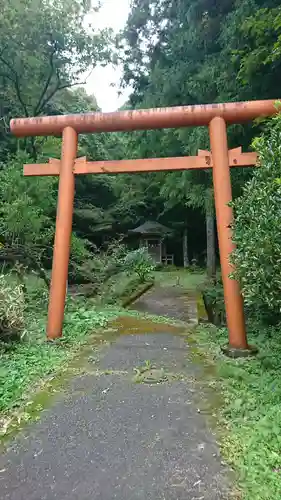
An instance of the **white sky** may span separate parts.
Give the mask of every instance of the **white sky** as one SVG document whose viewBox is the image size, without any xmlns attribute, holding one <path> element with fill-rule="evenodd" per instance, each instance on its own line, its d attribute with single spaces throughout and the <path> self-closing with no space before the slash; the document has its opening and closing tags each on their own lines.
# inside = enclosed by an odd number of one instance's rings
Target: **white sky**
<svg viewBox="0 0 281 500">
<path fill-rule="evenodd" d="M 121 96 L 117 95 L 119 90 L 118 86 L 122 73 L 121 68 L 115 68 L 111 65 L 109 65 L 104 68 L 100 67 L 95 68 L 88 80 L 85 86 L 87 93 L 91 95 L 94 94 L 97 100 L 99 106 L 103 112 L 107 112 L 114 111 L 124 104 L 129 96 L 130 90 L 123 91 Z M 113 29 L 116 33 L 122 29 L 126 23 L 129 12 L 130 4 L 130 0 L 102 0 L 102 6 L 99 13 L 93 15 L 93 25 L 99 28 L 104 28 L 108 27 Z M 115 88 L 110 85 L 115 83 Z"/>
</svg>

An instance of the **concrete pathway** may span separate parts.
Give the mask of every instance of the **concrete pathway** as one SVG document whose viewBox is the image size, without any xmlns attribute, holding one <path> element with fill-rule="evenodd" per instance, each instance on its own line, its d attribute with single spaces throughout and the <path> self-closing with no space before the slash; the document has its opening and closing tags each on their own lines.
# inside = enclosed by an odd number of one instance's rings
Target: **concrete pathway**
<svg viewBox="0 0 281 500">
<path fill-rule="evenodd" d="M 133 304 L 133 308 L 142 312 L 146 312 L 155 315 L 164 316 L 179 320 L 186 322 L 190 325 L 197 323 L 197 309 L 196 298 L 192 292 L 188 292 L 179 286 L 162 287 L 158 286 L 152 288 L 145 294 L 138 299 L 138 301 Z"/>
<path fill-rule="evenodd" d="M 194 380 L 194 375 L 198 369 L 191 362 L 188 346 L 183 337 L 165 325 L 157 328 L 157 332 L 147 334 L 129 326 L 126 332 L 132 334 L 121 336 L 111 345 L 103 350 L 93 369 L 100 372 L 89 373 L 73 378 L 66 392 L 59 394 L 51 408 L 43 412 L 39 421 L 28 426 L 23 433 L 15 438 L 10 447 L 0 458 L 0 500 L 196 500 L 212 500 L 227 499 L 227 475 L 221 462 L 214 436 L 208 427 L 205 416 L 198 411 L 198 387 Z M 164 368 L 169 375 L 168 380 L 158 384 L 148 385 L 134 382 L 134 368 L 144 364 L 147 359 L 157 368 Z M 149 297 L 156 298 L 154 290 L 145 299 L 141 298 L 137 307 L 143 308 L 143 301 L 149 301 Z"/>
</svg>

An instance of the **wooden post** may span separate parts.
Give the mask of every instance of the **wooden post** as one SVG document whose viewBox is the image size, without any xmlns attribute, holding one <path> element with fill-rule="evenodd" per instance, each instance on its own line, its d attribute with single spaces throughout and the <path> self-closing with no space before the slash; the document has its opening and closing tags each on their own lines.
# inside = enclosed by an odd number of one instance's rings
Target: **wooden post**
<svg viewBox="0 0 281 500">
<path fill-rule="evenodd" d="M 233 270 L 230 260 L 230 255 L 235 247 L 231 235 L 231 226 L 233 219 L 233 210 L 228 205 L 232 198 L 232 193 L 227 142 L 227 132 L 225 120 L 218 116 L 211 120 L 209 127 L 211 149 L 213 161 L 213 176 L 218 235 L 222 276 L 224 288 L 224 293 L 227 323 L 229 334 L 229 348 L 240 349 L 248 349 L 246 334 L 244 314 L 242 297 L 240 291 L 239 284 L 228 276 Z"/>
<path fill-rule="evenodd" d="M 75 183 L 73 170 L 77 152 L 78 134 L 72 127 L 67 127 L 63 130 L 62 137 L 62 152 L 60 173 L 55 236 L 50 294 L 48 314 L 47 333 L 47 337 L 52 340 L 61 336 L 63 323 L 65 302 L 68 274 L 68 270 L 72 225 L 74 195 Z"/>
</svg>

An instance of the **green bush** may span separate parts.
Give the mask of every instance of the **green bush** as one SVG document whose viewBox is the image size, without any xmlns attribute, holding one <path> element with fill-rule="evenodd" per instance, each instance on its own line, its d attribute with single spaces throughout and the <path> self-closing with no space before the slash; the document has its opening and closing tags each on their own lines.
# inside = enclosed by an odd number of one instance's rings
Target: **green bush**
<svg viewBox="0 0 281 500">
<path fill-rule="evenodd" d="M 156 268 L 146 249 L 141 249 L 130 251 L 124 247 L 124 252 L 119 252 L 119 256 L 115 263 L 115 269 L 113 263 L 111 265 L 111 272 L 106 279 L 104 279 L 99 289 L 99 295 L 103 302 L 110 303 L 121 303 L 139 289 L 140 285 L 141 284 L 153 278 L 152 271 Z"/>
<path fill-rule="evenodd" d="M 112 240 L 103 249 L 92 248 L 92 252 L 81 256 L 81 263 L 77 262 L 72 268 L 72 273 L 70 276 L 70 282 L 83 283 L 92 283 L 90 295 L 99 295 L 101 299 L 107 302 L 113 302 L 122 298 L 137 288 L 138 284 L 144 282 L 152 277 L 152 272 L 155 268 L 154 262 L 147 252 L 147 250 L 143 248 L 137 250 L 131 251 L 123 244 L 121 240 Z"/>
<path fill-rule="evenodd" d="M 233 255 L 233 261 L 236 267 L 235 277 L 240 281 L 246 306 L 254 310 L 268 320 L 279 320 L 281 308 L 281 116 L 279 114 L 268 122 L 262 135 L 253 142 L 254 149 L 258 152 L 260 160 L 260 166 L 254 170 L 252 179 L 244 185 L 243 193 L 233 204 L 235 217 L 233 238 L 237 248 Z"/>
<path fill-rule="evenodd" d="M 126 256 L 124 262 L 125 267 L 128 272 L 132 273 L 136 273 L 140 281 L 140 282 L 144 282 L 149 279 L 152 278 L 152 274 L 156 267 L 154 262 L 152 258 L 148 253 L 146 248 L 140 248 L 130 252 Z"/>
<path fill-rule="evenodd" d="M 0 342 L 7 342 L 21 339 L 24 334 L 24 295 L 21 285 L 11 285 L 4 275 L 0 275 Z"/>
<path fill-rule="evenodd" d="M 105 283 L 124 269 L 124 260 L 127 250 L 124 244 L 122 244 L 120 240 L 114 240 L 107 244 L 105 248 L 101 248 L 99 249 L 93 245 L 91 247 L 91 251 L 87 249 L 86 253 L 82 254 L 79 262 L 78 258 L 76 264 L 72 267 L 73 271 L 70 277 L 71 282 L 80 283 L 93 283 L 93 292 L 99 293 Z"/>
</svg>

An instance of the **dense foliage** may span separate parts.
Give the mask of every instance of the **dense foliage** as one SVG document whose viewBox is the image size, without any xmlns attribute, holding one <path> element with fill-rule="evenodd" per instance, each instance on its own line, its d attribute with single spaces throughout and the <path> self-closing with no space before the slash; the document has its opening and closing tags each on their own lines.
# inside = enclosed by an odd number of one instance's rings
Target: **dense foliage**
<svg viewBox="0 0 281 500">
<path fill-rule="evenodd" d="M 260 167 L 255 170 L 252 179 L 245 184 L 242 195 L 234 203 L 235 214 L 234 239 L 237 245 L 237 249 L 233 257 L 237 270 L 236 274 L 241 284 L 246 305 L 261 313 L 280 319 L 281 303 L 280 295 L 281 287 L 280 269 L 281 263 L 281 232 L 280 228 L 281 210 L 280 202 L 281 192 L 281 116 L 279 115 L 269 122 L 264 133 L 254 141 L 254 146 L 259 154 L 260 162 Z"/>
</svg>

